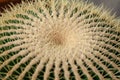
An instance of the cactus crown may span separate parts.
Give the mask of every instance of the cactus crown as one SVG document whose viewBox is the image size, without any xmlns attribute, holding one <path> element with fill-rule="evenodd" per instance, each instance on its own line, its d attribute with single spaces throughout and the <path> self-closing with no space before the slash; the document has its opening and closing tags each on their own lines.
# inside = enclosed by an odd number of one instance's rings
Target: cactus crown
<svg viewBox="0 0 120 80">
<path fill-rule="evenodd" d="M 85 2 L 81 0 L 36 0 L 33 2 L 23 2 L 21 4 L 11 7 L 11 10 L 5 10 L 5 13 L 1 13 L 2 15 L 0 18 L 0 79 L 5 80 L 26 80 L 30 79 L 35 80 L 74 80 L 118 80 L 120 79 L 120 31 L 119 29 L 120 25 L 119 20 L 115 19 L 115 16 L 111 16 L 109 11 L 103 9 L 103 7 L 96 7 L 91 3 Z"/>
</svg>

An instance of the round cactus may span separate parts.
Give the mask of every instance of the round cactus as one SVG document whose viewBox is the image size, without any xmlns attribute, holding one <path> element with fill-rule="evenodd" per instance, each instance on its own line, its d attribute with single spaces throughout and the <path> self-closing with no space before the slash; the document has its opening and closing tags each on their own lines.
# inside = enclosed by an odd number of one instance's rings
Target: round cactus
<svg viewBox="0 0 120 80">
<path fill-rule="evenodd" d="M 91 3 L 85 2 L 81 0 L 35 0 L 32 2 L 23 2 L 15 6 L 10 7 L 10 10 L 5 10 L 5 13 L 1 13 L 0 22 L 0 79 L 3 80 L 120 80 L 120 29 L 119 31 L 120 25 L 120 19 L 115 19 L 115 16 L 110 14 L 110 11 L 106 10 L 102 7 L 96 7 Z"/>
</svg>

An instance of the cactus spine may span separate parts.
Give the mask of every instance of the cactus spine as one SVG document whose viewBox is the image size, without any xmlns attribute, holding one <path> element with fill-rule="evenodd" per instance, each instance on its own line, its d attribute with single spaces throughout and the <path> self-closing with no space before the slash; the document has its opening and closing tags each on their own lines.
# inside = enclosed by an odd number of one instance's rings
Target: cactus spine
<svg viewBox="0 0 120 80">
<path fill-rule="evenodd" d="M 0 18 L 0 79 L 3 80 L 120 80 L 120 29 L 119 31 L 120 26 L 119 19 L 115 19 L 115 16 L 111 16 L 109 11 L 103 9 L 103 7 L 97 7 L 90 3 L 85 2 L 81 0 L 36 0 L 33 2 L 21 2 L 23 3 L 12 7 L 11 6 L 11 10 L 5 10 L 5 13 L 1 13 L 2 15 Z"/>
</svg>

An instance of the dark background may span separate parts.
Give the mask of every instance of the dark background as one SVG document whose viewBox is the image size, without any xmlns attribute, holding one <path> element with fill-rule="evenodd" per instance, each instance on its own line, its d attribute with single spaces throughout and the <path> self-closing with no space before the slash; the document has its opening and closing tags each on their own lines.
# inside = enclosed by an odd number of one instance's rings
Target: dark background
<svg viewBox="0 0 120 80">
<path fill-rule="evenodd" d="M 24 0 L 0 0 L 0 13 L 5 11 L 3 10 L 7 8 L 8 10 L 9 8 L 8 4 L 9 5 L 11 5 L 11 3 L 15 5 L 18 4 L 22 3 L 20 2 L 22 1 L 26 1 Z M 27 0 L 30 1 L 34 1 L 32 0 Z"/>
<path fill-rule="evenodd" d="M 92 2 L 96 5 L 98 6 L 102 4 L 104 5 L 104 7 L 109 9 L 112 10 L 112 13 L 116 13 L 117 16 L 120 16 L 120 0 L 88 0 L 86 1 Z M 12 2 L 14 4 L 20 3 L 22 1 L 20 0 L 0 0 L 0 13 L 4 11 L 3 8 L 5 8 L 5 5 L 8 9 L 8 6 L 6 6 Z M 30 1 L 32 0 L 28 0 Z"/>
<path fill-rule="evenodd" d="M 11 3 L 16 4 L 21 2 L 21 0 L 0 0 L 0 12 L 3 12 L 3 8 L 7 7 L 8 9 L 8 6 L 7 5 Z"/>
<path fill-rule="evenodd" d="M 87 0 L 90 2 L 94 2 L 95 5 L 99 5 L 103 4 L 105 8 L 112 10 L 112 13 L 116 13 L 117 16 L 120 16 L 120 0 Z"/>
</svg>

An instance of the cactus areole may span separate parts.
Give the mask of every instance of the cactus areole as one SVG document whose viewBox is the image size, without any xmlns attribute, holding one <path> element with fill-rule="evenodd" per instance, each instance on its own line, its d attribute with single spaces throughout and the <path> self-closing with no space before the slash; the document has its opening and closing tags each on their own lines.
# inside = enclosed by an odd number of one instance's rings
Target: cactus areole
<svg viewBox="0 0 120 80">
<path fill-rule="evenodd" d="M 120 80 L 120 19 L 115 18 L 115 15 L 111 15 L 110 11 L 107 10 L 102 7 L 97 7 L 91 3 L 89 3 L 83 0 L 35 0 L 32 2 L 24 1 L 20 4 L 10 6 L 10 10 L 6 9 L 4 13 L 1 13 L 0 20 L 0 80 Z"/>
</svg>

